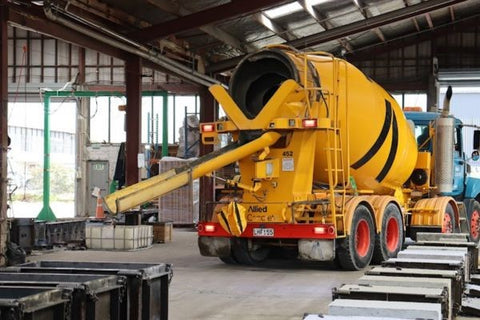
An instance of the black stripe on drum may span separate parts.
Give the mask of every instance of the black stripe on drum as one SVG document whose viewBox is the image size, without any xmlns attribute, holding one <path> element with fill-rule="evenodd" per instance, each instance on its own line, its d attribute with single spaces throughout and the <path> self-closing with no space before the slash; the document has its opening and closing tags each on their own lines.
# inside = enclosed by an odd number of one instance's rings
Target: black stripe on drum
<svg viewBox="0 0 480 320">
<path fill-rule="evenodd" d="M 357 169 L 361 167 L 369 161 L 379 150 L 384 143 L 388 135 L 390 128 L 392 120 L 392 110 L 391 105 L 389 101 L 385 100 L 386 112 L 384 121 L 382 129 L 376 141 L 364 156 L 359 160 L 350 166 L 354 169 Z"/>
<path fill-rule="evenodd" d="M 393 130 L 392 135 L 392 139 L 390 152 L 386 162 L 382 170 L 376 178 L 377 181 L 380 182 L 383 180 L 390 170 L 392 166 L 395 159 L 398 147 L 398 127 L 397 120 L 395 114 L 393 114 L 392 128 Z"/>
</svg>

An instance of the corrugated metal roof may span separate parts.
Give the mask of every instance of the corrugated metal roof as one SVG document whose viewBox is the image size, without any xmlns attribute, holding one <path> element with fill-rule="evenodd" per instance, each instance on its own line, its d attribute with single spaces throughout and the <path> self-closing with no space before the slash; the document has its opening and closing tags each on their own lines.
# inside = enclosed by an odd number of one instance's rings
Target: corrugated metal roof
<svg viewBox="0 0 480 320">
<path fill-rule="evenodd" d="M 253 0 L 249 1 L 209 0 L 86 0 L 74 0 L 70 5 L 81 4 L 95 8 L 107 5 L 109 9 L 97 14 L 104 19 L 121 19 L 128 28 L 142 28 L 149 25 L 154 26 L 161 36 L 156 38 L 151 30 L 139 34 L 152 45 L 158 45 L 157 40 L 167 39 L 186 50 L 202 55 L 207 64 L 214 64 L 236 56 L 241 56 L 260 47 L 271 44 L 296 42 L 301 44 L 303 39 L 316 35 L 320 38 L 332 31 L 342 30 L 356 23 L 360 26 L 369 24 L 372 19 L 386 14 L 393 22 L 386 22 L 378 28 L 356 32 L 353 28 L 335 40 L 329 37 L 325 40 L 309 42 L 309 49 L 327 51 L 337 54 L 345 50 L 353 51 L 416 33 L 421 33 L 437 27 L 480 14 L 480 0 L 455 1 L 439 0 L 323 0 L 281 1 Z M 395 21 L 396 14 L 407 8 L 415 8 L 426 4 L 441 4 L 442 8 L 427 13 L 415 14 L 401 21 Z M 279 7 L 285 3 L 294 4 L 296 9 L 279 16 L 271 17 L 262 23 L 258 18 L 258 14 L 264 13 L 268 8 Z M 217 10 L 210 16 L 199 16 L 204 10 L 213 10 L 222 5 L 235 5 L 236 15 L 229 11 L 234 9 Z M 178 22 L 177 28 L 183 30 L 165 29 L 173 22 Z M 248 8 L 258 4 L 258 9 L 252 11 Z"/>
</svg>

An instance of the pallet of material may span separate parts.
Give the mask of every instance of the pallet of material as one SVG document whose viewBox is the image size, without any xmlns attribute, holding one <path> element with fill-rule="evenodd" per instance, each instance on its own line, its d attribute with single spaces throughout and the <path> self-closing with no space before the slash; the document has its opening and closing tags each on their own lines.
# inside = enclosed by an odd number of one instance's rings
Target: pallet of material
<svg viewBox="0 0 480 320">
<path fill-rule="evenodd" d="M 192 225 L 197 223 L 199 218 L 199 181 L 196 179 L 187 185 L 166 194 L 159 198 L 158 202 L 159 206 L 159 221 L 172 221 L 174 225 Z M 159 162 L 159 173 L 162 173 L 174 168 L 181 167 L 187 164 L 194 160 L 188 160 L 171 157 L 164 157 Z"/>
<path fill-rule="evenodd" d="M 153 228 L 153 242 L 156 243 L 164 243 L 172 241 L 173 223 L 171 222 L 156 222 L 151 224 Z"/>
</svg>

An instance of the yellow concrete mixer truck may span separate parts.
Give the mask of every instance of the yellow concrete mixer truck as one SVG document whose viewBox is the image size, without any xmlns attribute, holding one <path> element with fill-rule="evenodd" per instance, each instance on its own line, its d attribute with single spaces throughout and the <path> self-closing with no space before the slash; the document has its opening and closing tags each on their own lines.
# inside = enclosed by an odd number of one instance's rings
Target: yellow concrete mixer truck
<svg viewBox="0 0 480 320">
<path fill-rule="evenodd" d="M 226 263 L 255 264 L 267 258 L 272 249 L 284 249 L 301 259 L 320 261 L 337 260 L 344 269 L 355 270 L 397 255 L 406 236 L 414 237 L 417 231 L 457 232 L 467 219 L 466 206 L 450 191 L 453 180 L 452 168 L 445 178 L 443 160 L 452 167 L 454 120 L 447 112 L 430 117 L 424 126 L 426 132 L 419 150 L 414 121 L 408 121 L 393 97 L 350 63 L 326 53 L 303 53 L 284 46 L 272 46 L 246 57 L 233 72 L 228 91 L 219 85 L 211 86 L 210 91 L 225 111 L 226 117 L 218 122 L 201 124 L 202 143 L 217 144 L 221 134 L 229 134 L 232 140 L 230 144 L 183 167 L 175 169 L 108 195 L 104 202 L 108 210 L 115 213 L 124 211 L 188 183 L 190 179 L 196 179 L 234 162 L 238 165 L 240 175 L 225 181 L 233 192 L 202 215 L 198 225 L 198 243 L 201 255 L 218 257 Z M 478 211 L 475 227 L 478 233 Z"/>
</svg>

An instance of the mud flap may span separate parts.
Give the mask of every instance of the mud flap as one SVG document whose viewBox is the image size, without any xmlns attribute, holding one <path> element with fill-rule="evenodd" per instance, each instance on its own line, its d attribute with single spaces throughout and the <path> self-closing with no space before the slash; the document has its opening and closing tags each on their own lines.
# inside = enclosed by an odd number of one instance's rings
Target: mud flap
<svg viewBox="0 0 480 320">
<path fill-rule="evenodd" d="M 312 261 L 330 261 L 334 260 L 335 256 L 335 240 L 316 240 L 302 239 L 298 241 L 299 259 L 303 260 Z"/>
<path fill-rule="evenodd" d="M 208 237 L 200 236 L 198 239 L 198 244 L 201 256 L 220 257 L 226 257 L 230 256 L 231 252 L 231 243 L 230 238 L 220 237 Z"/>
</svg>

